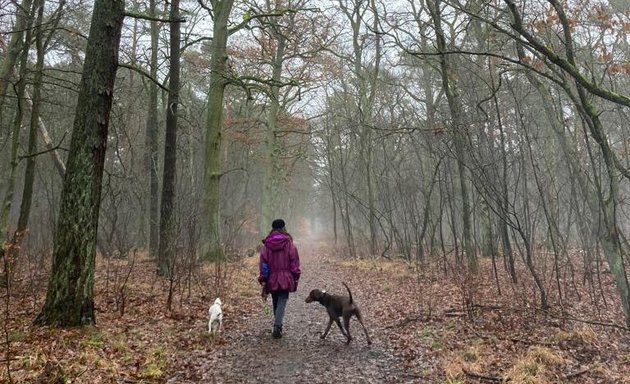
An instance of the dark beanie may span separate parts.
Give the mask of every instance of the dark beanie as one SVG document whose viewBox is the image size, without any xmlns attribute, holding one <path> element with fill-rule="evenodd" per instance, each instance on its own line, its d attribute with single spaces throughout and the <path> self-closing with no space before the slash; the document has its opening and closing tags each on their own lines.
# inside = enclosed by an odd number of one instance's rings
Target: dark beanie
<svg viewBox="0 0 630 384">
<path fill-rule="evenodd" d="M 272 229 L 281 229 L 285 228 L 285 224 L 284 220 L 280 219 L 277 219 L 272 222 Z"/>
</svg>

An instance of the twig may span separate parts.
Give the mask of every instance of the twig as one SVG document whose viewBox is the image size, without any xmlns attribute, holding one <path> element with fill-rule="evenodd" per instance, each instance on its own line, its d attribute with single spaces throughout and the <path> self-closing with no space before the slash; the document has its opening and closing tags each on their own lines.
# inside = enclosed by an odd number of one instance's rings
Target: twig
<svg viewBox="0 0 630 384">
<path fill-rule="evenodd" d="M 458 309 L 447 309 L 443 311 L 443 316 L 448 317 L 462 317 L 467 315 L 465 312 L 457 310 Z"/>
<path fill-rule="evenodd" d="M 5 363 L 7 362 L 20 360 L 21 359 L 10 357 L 8 358 L 2 359 L 1 358 L 0 363 Z"/>
<path fill-rule="evenodd" d="M 246 173 L 246 169 L 241 167 L 237 168 L 231 169 L 225 171 L 220 174 L 219 177 L 222 177 L 232 172 L 239 171 L 245 171 Z"/>
<path fill-rule="evenodd" d="M 387 329 L 403 327 L 412 322 L 418 321 L 422 321 L 427 318 L 424 316 L 417 316 L 413 317 L 408 317 L 395 324 L 389 325 L 385 327 Z"/>
<path fill-rule="evenodd" d="M 65 138 L 67 131 L 66 133 L 65 131 L 63 136 L 57 145 L 53 147 L 50 147 L 45 150 L 31 154 L 25 155 L 20 155 L 18 158 L 21 160 L 28 158 L 40 156 L 40 155 L 55 151 L 58 149 L 62 149 L 67 150 L 63 148 L 61 148 L 61 144 L 62 144 Z"/>
<path fill-rule="evenodd" d="M 130 267 L 129 268 L 126 275 L 124 280 L 119 289 L 119 299 L 121 303 L 120 312 L 121 312 L 120 317 L 124 316 L 125 305 L 126 297 L 125 292 L 127 283 L 133 269 L 135 262 L 137 249 L 134 249 Z"/>
<path fill-rule="evenodd" d="M 473 306 L 474 308 L 478 308 L 482 310 L 499 310 L 504 309 L 503 307 L 495 305 L 490 305 L 474 304 Z"/>
<path fill-rule="evenodd" d="M 592 320 L 585 319 L 581 319 L 570 316 L 562 316 L 556 315 L 548 311 L 538 309 L 542 312 L 547 315 L 556 319 L 563 320 L 567 320 L 579 322 L 594 325 L 616 328 L 627 332 L 628 328 L 624 326 L 614 323 L 603 322 Z"/>
<path fill-rule="evenodd" d="M 4 352 L 6 357 L 4 361 L 6 364 L 6 370 L 8 383 L 13 383 L 10 366 L 11 356 L 11 340 L 9 336 L 9 312 L 11 296 L 11 291 L 10 266 L 11 250 L 6 241 L 2 245 L 4 255 L 3 259 L 5 277 L 6 291 L 5 308 L 3 328 L 5 338 L 6 348 Z"/>
<path fill-rule="evenodd" d="M 386 329 L 396 328 L 405 326 L 410 323 L 418 321 L 427 321 L 431 319 L 434 319 L 439 321 L 443 320 L 442 318 L 434 315 L 432 315 L 430 311 L 423 311 L 424 313 L 414 316 L 410 316 L 403 319 L 395 324 L 390 325 L 383 327 Z"/>
<path fill-rule="evenodd" d="M 614 323 L 608 322 L 602 322 L 594 320 L 582 319 L 567 315 L 563 316 L 555 314 L 547 310 L 543 310 L 539 308 L 516 308 L 512 307 L 490 306 L 474 305 L 476 307 L 488 310 L 492 310 L 517 311 L 526 311 L 531 309 L 535 311 L 540 312 L 553 318 L 560 320 L 566 320 L 584 323 L 594 325 L 616 328 L 625 331 L 630 330 L 625 326 Z"/>
<path fill-rule="evenodd" d="M 86 373 L 89 368 L 90 367 L 86 368 L 82 371 L 76 375 L 74 376 L 75 380 L 82 376 L 82 375 Z"/>
<path fill-rule="evenodd" d="M 532 341 L 513 337 L 509 337 L 507 338 L 495 336 L 490 336 L 484 335 L 469 327 L 466 327 L 469 331 L 479 338 L 485 340 L 492 340 L 494 339 L 499 340 L 510 341 L 516 344 L 521 343 L 529 346 L 534 345 L 538 345 L 551 346 L 555 345 L 553 343 L 533 340 Z"/>
<path fill-rule="evenodd" d="M 482 381 L 486 381 L 502 383 L 509 382 L 511 378 L 504 378 L 479 374 L 472 372 L 469 371 L 465 369 L 461 370 L 468 376 L 472 378 L 477 379 Z"/>
<path fill-rule="evenodd" d="M 585 367 L 577 371 L 566 375 L 564 378 L 566 380 L 579 376 L 589 371 L 590 369 L 590 367 Z"/>
<path fill-rule="evenodd" d="M 130 64 L 122 63 L 118 63 L 118 66 L 124 68 L 134 71 L 145 77 L 154 83 L 164 91 L 169 93 L 169 89 L 163 85 L 156 79 L 148 73 L 140 68 Z"/>
</svg>

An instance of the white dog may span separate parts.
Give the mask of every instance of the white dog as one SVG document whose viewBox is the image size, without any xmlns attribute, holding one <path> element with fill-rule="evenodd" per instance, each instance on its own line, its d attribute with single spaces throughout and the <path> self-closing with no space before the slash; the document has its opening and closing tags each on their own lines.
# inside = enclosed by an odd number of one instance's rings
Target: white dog
<svg viewBox="0 0 630 384">
<path fill-rule="evenodd" d="M 220 333 L 222 325 L 222 311 L 221 307 L 222 303 L 218 297 L 214 303 L 209 309 L 209 315 L 208 332 L 214 336 Z"/>
</svg>

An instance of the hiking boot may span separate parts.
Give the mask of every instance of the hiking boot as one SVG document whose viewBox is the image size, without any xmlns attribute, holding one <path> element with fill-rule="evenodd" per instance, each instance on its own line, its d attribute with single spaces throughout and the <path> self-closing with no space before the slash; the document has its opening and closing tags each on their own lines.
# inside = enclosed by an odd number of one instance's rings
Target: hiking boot
<svg viewBox="0 0 630 384">
<path fill-rule="evenodd" d="M 282 327 L 276 326 L 273 327 L 272 336 L 274 338 L 281 338 L 282 336 Z"/>
</svg>

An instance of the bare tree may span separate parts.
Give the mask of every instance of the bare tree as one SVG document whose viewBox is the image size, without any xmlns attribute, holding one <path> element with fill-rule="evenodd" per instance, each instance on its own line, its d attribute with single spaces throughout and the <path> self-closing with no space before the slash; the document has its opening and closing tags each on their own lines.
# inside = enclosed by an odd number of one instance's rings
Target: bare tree
<svg viewBox="0 0 630 384">
<path fill-rule="evenodd" d="M 462 201 L 463 235 L 464 249 L 468 262 L 469 269 L 474 272 L 478 269 L 476 253 L 472 243 L 471 232 L 470 199 L 468 192 L 466 164 L 465 136 L 465 129 L 462 112 L 462 108 L 458 91 L 458 87 L 451 73 L 451 66 L 449 59 L 445 53 L 447 51 L 446 40 L 442 29 L 441 0 L 427 0 L 427 5 L 434 23 L 438 50 L 440 54 L 440 63 L 443 87 L 448 101 L 453 127 L 453 132 L 459 177 L 459 185 Z"/>
</svg>

